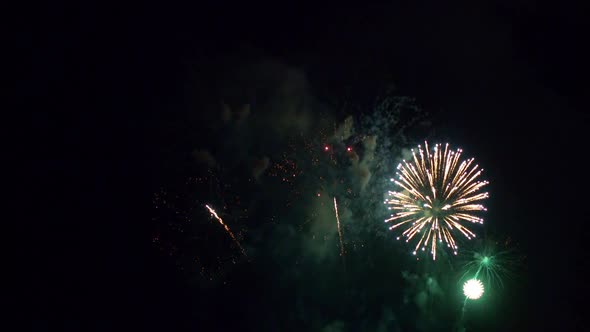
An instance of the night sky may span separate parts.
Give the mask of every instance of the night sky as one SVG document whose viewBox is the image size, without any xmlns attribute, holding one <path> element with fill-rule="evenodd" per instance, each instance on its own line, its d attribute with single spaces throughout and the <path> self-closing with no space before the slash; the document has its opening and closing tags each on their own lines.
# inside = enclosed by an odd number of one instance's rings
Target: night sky
<svg viewBox="0 0 590 332">
<path fill-rule="evenodd" d="M 22 104 L 30 103 L 35 115 L 25 120 L 32 131 L 23 150 L 35 160 L 26 167 L 20 191 L 32 221 L 25 223 L 27 238 L 20 265 L 27 271 L 19 305 L 21 323 L 64 330 L 321 331 L 450 331 L 463 327 L 468 331 L 525 331 L 537 329 L 579 330 L 584 326 L 581 314 L 588 287 L 580 274 L 587 269 L 585 195 L 577 193 L 585 187 L 588 74 L 588 50 L 584 25 L 588 12 L 581 6 L 527 1 L 466 3 L 453 6 L 420 0 L 361 6 L 205 5 L 166 6 L 147 4 L 117 6 L 52 4 L 28 14 L 36 24 L 19 25 L 15 40 L 26 49 Z M 477 233 L 507 246 L 515 263 L 503 287 L 494 287 L 486 299 L 468 304 L 465 320 L 461 320 L 460 257 L 443 256 L 434 263 L 424 255 L 416 262 L 408 247 L 383 225 L 385 182 L 409 148 L 424 141 L 445 142 L 462 149 L 485 169 L 484 178 L 490 181 L 485 227 Z M 335 195 L 341 204 L 346 254 L 341 258 L 331 201 Z M 212 205 L 238 237 L 247 257 L 203 206 Z M 349 115 L 355 131 L 344 140 L 335 140 L 334 132 L 343 129 Z M 376 134 L 375 158 L 365 137 Z"/>
</svg>

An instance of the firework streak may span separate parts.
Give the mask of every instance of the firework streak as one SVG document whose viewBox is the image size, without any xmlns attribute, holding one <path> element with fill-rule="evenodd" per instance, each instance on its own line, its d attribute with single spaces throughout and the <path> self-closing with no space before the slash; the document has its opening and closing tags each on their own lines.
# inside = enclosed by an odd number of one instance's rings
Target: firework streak
<svg viewBox="0 0 590 332">
<path fill-rule="evenodd" d="M 344 256 L 345 253 L 343 243 L 343 239 L 342 232 L 341 230 L 339 217 L 337 204 L 336 197 L 334 197 L 334 206 L 337 223 L 337 227 L 339 236 L 340 244 L 340 256 Z"/>
<path fill-rule="evenodd" d="M 240 249 L 243 254 L 243 255 L 247 257 L 245 251 L 230 229 L 210 206 L 206 205 L 204 206 L 208 209 L 212 216 L 214 216 L 224 228 L 236 244 Z"/>
</svg>

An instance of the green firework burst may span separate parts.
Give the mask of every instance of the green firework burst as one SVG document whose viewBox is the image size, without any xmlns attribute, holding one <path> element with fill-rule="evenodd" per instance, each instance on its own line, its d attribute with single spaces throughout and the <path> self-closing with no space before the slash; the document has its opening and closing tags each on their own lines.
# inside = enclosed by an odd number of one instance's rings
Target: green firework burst
<svg viewBox="0 0 590 332">
<path fill-rule="evenodd" d="M 502 241 L 491 239 L 481 240 L 477 242 L 473 250 L 466 250 L 462 256 L 462 261 L 463 273 L 461 280 L 476 278 L 482 280 L 483 283 L 490 286 L 495 285 L 502 287 L 504 286 L 504 279 L 513 276 L 518 265 L 521 263 L 522 259 L 518 253 L 516 248 L 512 245 L 510 237 Z"/>
</svg>

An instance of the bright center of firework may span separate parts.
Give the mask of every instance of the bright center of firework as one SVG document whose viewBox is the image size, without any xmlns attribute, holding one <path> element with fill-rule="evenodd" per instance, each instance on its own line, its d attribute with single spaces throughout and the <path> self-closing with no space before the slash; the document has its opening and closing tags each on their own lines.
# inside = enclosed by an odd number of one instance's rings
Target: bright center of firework
<svg viewBox="0 0 590 332">
<path fill-rule="evenodd" d="M 469 299 L 476 300 L 474 299 L 479 299 L 482 295 L 484 291 L 484 289 L 483 285 L 480 280 L 476 279 L 470 279 L 464 283 L 463 288 L 464 295 Z"/>
<path fill-rule="evenodd" d="M 490 258 L 486 256 L 486 258 L 485 256 L 482 260 L 482 263 L 486 265 L 490 263 Z"/>
<path fill-rule="evenodd" d="M 419 239 L 413 251 L 414 255 L 420 248 L 424 252 L 428 247 L 433 259 L 436 259 L 437 246 L 444 243 L 456 256 L 458 247 L 454 238 L 455 233 L 460 233 L 469 240 L 477 235 L 469 229 L 467 223 L 482 224 L 484 220 L 476 214 L 487 209 L 477 202 L 488 198 L 488 194 L 478 192 L 489 182 L 477 180 L 482 171 L 473 159 L 461 160 L 461 150 L 452 151 L 448 145 L 444 146 L 436 144 L 432 152 L 426 142 L 424 151 L 419 145 L 417 151 L 412 150 L 412 160 L 401 163 L 397 169 L 396 178 L 390 180 L 398 186 L 397 191 L 389 191 L 389 198 L 385 202 L 393 213 L 385 222 L 394 222 L 390 229 L 402 226 L 406 227 L 402 234 L 408 242 L 414 238 Z"/>
<path fill-rule="evenodd" d="M 431 204 L 427 203 L 423 203 L 423 205 L 424 209 L 423 209 L 425 217 L 432 217 L 441 218 L 448 214 L 452 212 L 450 209 L 450 204 L 445 204 L 445 202 L 440 200 L 434 200 Z"/>
</svg>

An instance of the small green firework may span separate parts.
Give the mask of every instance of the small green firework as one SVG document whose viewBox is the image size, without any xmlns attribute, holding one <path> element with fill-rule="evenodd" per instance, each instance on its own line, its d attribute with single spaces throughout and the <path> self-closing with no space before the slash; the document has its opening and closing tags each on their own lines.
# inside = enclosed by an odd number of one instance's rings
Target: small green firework
<svg viewBox="0 0 590 332">
<path fill-rule="evenodd" d="M 466 250 L 463 256 L 463 268 L 464 272 L 460 280 L 475 278 L 482 280 L 483 283 L 489 285 L 497 285 L 503 288 L 504 284 L 503 279 L 514 274 L 516 267 L 521 260 L 516 250 L 511 244 L 510 238 L 503 241 L 498 241 L 491 239 L 480 240 L 475 245 L 475 250 Z"/>
</svg>

